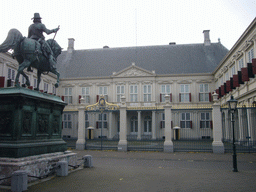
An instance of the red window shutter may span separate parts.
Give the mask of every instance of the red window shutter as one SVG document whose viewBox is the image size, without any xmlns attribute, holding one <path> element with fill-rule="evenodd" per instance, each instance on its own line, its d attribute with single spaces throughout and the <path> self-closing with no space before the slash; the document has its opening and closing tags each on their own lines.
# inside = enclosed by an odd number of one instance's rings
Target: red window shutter
<svg viewBox="0 0 256 192">
<path fill-rule="evenodd" d="M 2 76 L 0 78 L 0 88 L 3 88 L 5 83 L 5 78 L 6 77 Z"/>
<path fill-rule="evenodd" d="M 172 102 L 172 93 L 170 93 L 170 102 Z"/>
<path fill-rule="evenodd" d="M 238 78 L 239 82 L 238 80 L 239 84 L 244 84 L 244 82 L 242 80 L 242 75 L 241 71 L 238 71 Z"/>
<path fill-rule="evenodd" d="M 160 94 L 160 102 L 162 102 L 162 94 Z"/>
<path fill-rule="evenodd" d="M 212 100 L 212 95 L 213 94 L 209 93 L 209 102 L 213 101 Z"/>
<path fill-rule="evenodd" d="M 98 129 L 99 128 L 98 124 L 98 120 L 96 123 L 96 128 Z"/>
<path fill-rule="evenodd" d="M 210 128 L 213 129 L 213 121 L 210 121 Z"/>
<path fill-rule="evenodd" d="M 80 105 L 81 101 L 80 98 L 81 100 L 81 95 L 79 95 L 79 103 Z"/>
<path fill-rule="evenodd" d="M 256 58 L 252 59 L 252 72 L 255 76 L 256 72 Z"/>
<path fill-rule="evenodd" d="M 192 121 L 190 121 L 190 128 L 192 128 Z"/>
<path fill-rule="evenodd" d="M 96 100 L 97 103 L 99 100 L 99 95 L 97 95 Z"/>
<path fill-rule="evenodd" d="M 236 74 L 237 75 L 233 75 L 233 87 L 235 88 L 240 86 L 239 83 L 238 75 Z"/>
<path fill-rule="evenodd" d="M 248 68 L 242 68 L 241 71 L 242 76 L 242 80 L 243 82 L 248 81 L 249 81 L 248 70 Z"/>
<path fill-rule="evenodd" d="M 227 82 L 226 80 L 226 91 L 227 93 L 231 91 L 231 83 L 229 79 Z"/>
<path fill-rule="evenodd" d="M 33 86 L 30 86 L 27 88 L 33 90 Z"/>
<path fill-rule="evenodd" d="M 62 101 L 64 101 L 64 96 L 61 96 Z"/>
<path fill-rule="evenodd" d="M 189 100 L 191 103 L 191 93 L 189 93 Z"/>
<path fill-rule="evenodd" d="M 225 95 L 224 85 L 221 85 L 221 96 Z"/>
<path fill-rule="evenodd" d="M 248 77 L 250 78 L 254 78 L 253 70 L 252 67 L 252 63 L 247 63 L 248 73 Z"/>
<path fill-rule="evenodd" d="M 181 102 L 181 93 L 179 93 L 179 102 Z"/>
</svg>

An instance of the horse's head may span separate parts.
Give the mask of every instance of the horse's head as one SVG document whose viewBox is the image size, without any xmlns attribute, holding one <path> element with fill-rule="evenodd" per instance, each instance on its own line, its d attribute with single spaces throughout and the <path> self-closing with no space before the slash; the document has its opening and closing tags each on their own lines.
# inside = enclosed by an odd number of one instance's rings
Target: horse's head
<svg viewBox="0 0 256 192">
<path fill-rule="evenodd" d="M 57 42 L 53 39 L 48 39 L 47 42 L 49 44 L 51 48 L 55 58 L 56 58 L 61 54 L 62 50 L 62 49 Z"/>
</svg>

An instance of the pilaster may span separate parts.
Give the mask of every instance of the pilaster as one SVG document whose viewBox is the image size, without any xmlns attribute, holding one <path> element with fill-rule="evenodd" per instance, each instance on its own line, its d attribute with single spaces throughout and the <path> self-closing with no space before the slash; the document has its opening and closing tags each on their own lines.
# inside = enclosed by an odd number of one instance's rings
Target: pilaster
<svg viewBox="0 0 256 192">
<path fill-rule="evenodd" d="M 120 139 L 118 145 L 118 151 L 127 151 L 127 114 L 126 107 L 127 109 L 126 104 L 126 99 L 123 95 L 121 98 L 120 115 L 120 137 L 119 137 Z"/>
</svg>

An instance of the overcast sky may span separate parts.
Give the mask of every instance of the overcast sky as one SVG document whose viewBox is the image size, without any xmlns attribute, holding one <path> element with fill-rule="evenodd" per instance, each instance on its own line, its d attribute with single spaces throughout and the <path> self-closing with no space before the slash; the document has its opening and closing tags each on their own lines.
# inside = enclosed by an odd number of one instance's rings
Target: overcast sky
<svg viewBox="0 0 256 192">
<path fill-rule="evenodd" d="M 68 45 L 68 38 L 75 38 L 75 49 L 88 49 L 101 48 L 106 45 L 110 47 L 123 47 L 153 45 L 166 45 L 170 42 L 175 42 L 178 44 L 203 43 L 203 30 L 210 30 L 210 36 L 211 42 L 217 42 L 220 37 L 221 43 L 230 50 L 235 43 L 256 16 L 256 0 L 71 0 L 43 0 L 39 1 L 35 0 L 0 0 L 0 44 L 4 41 L 10 28 L 16 28 L 26 37 L 28 33 L 28 26 L 33 23 L 31 19 L 35 12 L 39 12 L 42 20 L 48 29 L 52 29 L 61 26 L 55 38 L 60 45 L 66 50 Z M 54 34 L 48 35 L 45 34 L 46 39 L 53 38 Z"/>
</svg>

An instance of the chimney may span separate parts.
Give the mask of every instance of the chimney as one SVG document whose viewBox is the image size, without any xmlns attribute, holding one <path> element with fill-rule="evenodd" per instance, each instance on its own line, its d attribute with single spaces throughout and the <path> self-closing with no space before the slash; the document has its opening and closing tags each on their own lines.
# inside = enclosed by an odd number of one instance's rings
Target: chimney
<svg viewBox="0 0 256 192">
<path fill-rule="evenodd" d="M 209 34 L 210 30 L 205 30 L 203 31 L 204 35 L 204 45 L 206 46 L 211 45 L 210 37 Z"/>
<path fill-rule="evenodd" d="M 72 53 L 74 49 L 74 43 L 75 39 L 73 38 L 69 38 L 68 41 L 68 50 L 67 48 L 68 53 Z"/>
</svg>

